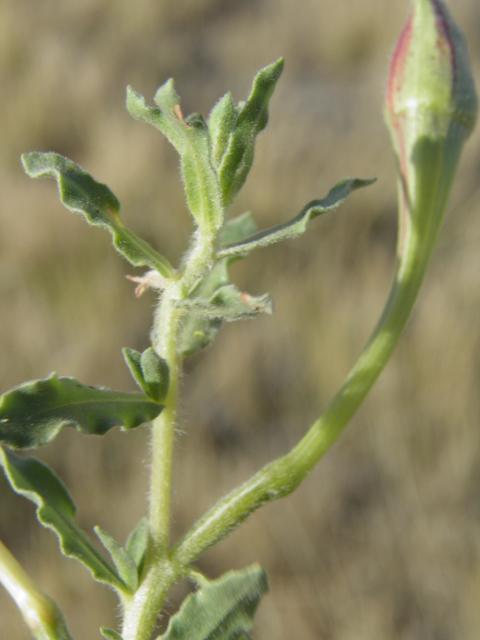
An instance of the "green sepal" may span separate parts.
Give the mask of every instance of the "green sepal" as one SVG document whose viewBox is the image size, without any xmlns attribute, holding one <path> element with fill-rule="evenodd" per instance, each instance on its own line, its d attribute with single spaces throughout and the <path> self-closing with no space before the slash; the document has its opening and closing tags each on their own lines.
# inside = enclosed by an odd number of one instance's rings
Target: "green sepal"
<svg viewBox="0 0 480 640">
<path fill-rule="evenodd" d="M 131 429 L 154 419 L 164 407 L 140 393 L 128 393 L 87 386 L 72 377 L 58 377 L 53 373 L 49 378 L 25 383 L 0 396 L 0 443 L 14 449 L 37 447 L 51 441 L 65 426 L 71 426 L 80 432 L 87 434 L 104 435 L 111 427 L 120 426 L 125 430 Z"/>
<path fill-rule="evenodd" d="M 125 546 L 126 550 L 133 559 L 137 567 L 138 575 L 140 575 L 143 565 L 143 563 L 149 540 L 149 526 L 147 517 L 143 517 L 138 523 L 128 538 Z"/>
<path fill-rule="evenodd" d="M 212 155 L 212 161 L 215 167 L 219 167 L 224 154 L 227 148 L 231 132 L 236 120 L 240 108 L 235 106 L 231 93 L 227 92 L 217 103 L 212 110 L 208 119 L 208 127 L 211 139 Z"/>
<path fill-rule="evenodd" d="M 104 627 L 100 627 L 100 632 L 105 639 L 108 640 L 123 640 L 122 636 L 117 632 L 109 628 Z"/>
<path fill-rule="evenodd" d="M 121 593 L 129 592 L 127 586 L 115 570 L 99 553 L 92 544 L 85 533 L 76 524 L 74 520 L 76 509 L 75 505 L 64 485 L 48 466 L 34 458 L 22 458 L 0 447 L 0 463 L 3 467 L 7 478 L 14 491 L 35 503 L 37 507 L 37 518 L 42 525 L 53 530 L 57 534 L 62 552 L 65 556 L 77 559 L 89 569 L 95 580 L 107 584 Z"/>
<path fill-rule="evenodd" d="M 220 317 L 207 317 L 194 312 L 186 314 L 182 319 L 178 344 L 179 353 L 184 357 L 192 355 L 202 350 L 208 346 L 220 329 L 222 321 Z M 195 289 L 185 301 L 187 305 L 192 304 L 206 305 L 219 289 L 230 284 L 228 269 L 229 264 L 235 260 L 241 258 L 243 254 L 238 254 L 230 258 L 224 258 L 216 262 L 209 274 L 199 283 Z M 246 212 L 226 223 L 221 231 L 219 238 L 220 244 L 237 242 L 255 232 L 257 227 L 255 222 L 250 212 Z"/>
<path fill-rule="evenodd" d="M 51 177 L 57 181 L 61 201 L 69 210 L 83 214 L 88 223 L 95 226 L 100 226 L 108 229 L 112 235 L 115 248 L 133 265 L 138 267 L 145 266 L 151 267 L 167 278 L 173 275 L 174 269 L 166 258 L 158 253 L 146 242 L 124 226 L 118 216 L 120 205 L 116 197 L 106 185 L 96 182 L 91 175 L 70 160 L 56 153 L 42 153 L 32 152 L 21 155 L 22 163 L 26 173 L 32 178 Z"/>
<path fill-rule="evenodd" d="M 269 294 L 265 294 L 261 296 L 250 296 L 249 294 L 243 293 L 233 284 L 229 284 L 224 286 L 219 287 L 209 299 L 197 298 L 187 298 L 178 302 L 178 306 L 186 309 L 190 312 L 208 320 L 224 320 L 228 322 L 245 319 L 252 318 L 262 312 L 269 314 L 273 314 L 273 302 Z"/>
<path fill-rule="evenodd" d="M 228 206 L 243 185 L 253 162 L 255 139 L 259 132 L 264 129 L 268 121 L 268 107 L 271 96 L 284 67 L 284 59 L 280 57 L 278 61 L 260 70 L 254 79 L 252 89 L 248 100 L 239 106 L 239 111 L 231 130 L 225 150 L 222 154 L 220 164 L 217 165 L 217 169 L 224 207 Z M 231 107 L 230 114 L 224 123 L 221 130 L 223 137 L 231 120 Z"/>
<path fill-rule="evenodd" d="M 98 526 L 94 526 L 94 531 L 104 546 L 108 551 L 112 559 L 117 570 L 118 574 L 128 588 L 130 593 L 134 593 L 138 587 L 138 576 L 137 567 L 134 560 L 125 548 L 116 541 L 113 537 Z"/>
<path fill-rule="evenodd" d="M 231 571 L 213 581 L 203 583 L 199 590 L 187 596 L 179 610 L 170 620 L 166 633 L 156 640 L 236 640 L 252 628 L 255 613 L 261 598 L 269 589 L 267 576 L 265 570 L 257 563 L 243 570 Z"/>
<path fill-rule="evenodd" d="M 127 110 L 135 118 L 153 125 L 165 135 L 181 156 L 181 170 L 189 209 L 199 225 L 206 227 L 213 232 L 221 228 L 224 213 L 221 201 L 221 195 L 216 172 L 212 164 L 210 138 L 208 128 L 202 117 L 195 114 L 184 120 L 179 107 L 181 101 L 174 89 L 174 80 L 170 79 L 158 89 L 154 98 L 157 108 L 147 106 L 145 98 L 136 92 L 129 86 L 127 90 Z"/>
<path fill-rule="evenodd" d="M 167 362 L 157 354 L 151 346 L 141 354 L 133 349 L 125 348 L 122 351 L 125 361 L 131 372 L 133 377 L 142 390 L 151 398 L 155 401 L 159 403 L 163 402 L 168 392 L 169 384 L 169 368 Z"/>
<path fill-rule="evenodd" d="M 234 242 L 220 249 L 217 254 L 219 258 L 232 257 L 248 253 L 252 250 L 270 245 L 283 240 L 299 237 L 306 231 L 309 221 L 322 214 L 335 209 L 346 200 L 352 191 L 372 184 L 377 179 L 353 179 L 347 178 L 336 184 L 323 200 L 315 200 L 306 205 L 299 214 L 289 221 L 258 232 L 245 239 Z"/>
</svg>

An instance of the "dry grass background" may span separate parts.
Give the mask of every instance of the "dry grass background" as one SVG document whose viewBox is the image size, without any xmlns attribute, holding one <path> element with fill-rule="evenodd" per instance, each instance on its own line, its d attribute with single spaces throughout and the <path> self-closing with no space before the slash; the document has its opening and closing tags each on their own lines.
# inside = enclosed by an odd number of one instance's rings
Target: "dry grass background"
<svg viewBox="0 0 480 640">
<path fill-rule="evenodd" d="M 29 150 L 53 150 L 69 156 L 111 187 L 122 203 L 123 219 L 173 261 L 179 260 L 191 228 L 177 171 L 178 159 L 158 132 L 130 118 L 124 108 L 125 85 L 130 83 L 150 101 L 157 87 L 173 75 L 184 113 L 208 110 L 229 89 L 237 100 L 247 97 L 254 72 L 284 54 L 288 65 L 272 100 L 270 124 L 260 138 L 254 168 L 235 210 L 252 209 L 261 227 L 286 219 L 345 176 L 378 177 L 377 184 L 353 195 L 344 208 L 315 222 L 306 237 L 258 253 L 233 268 L 237 283 L 255 295 L 269 290 L 276 301 L 276 315 L 225 327 L 213 347 L 187 362 L 175 468 L 175 538 L 219 496 L 296 442 L 332 396 L 366 341 L 387 295 L 393 264 L 396 206 L 393 157 L 381 114 L 388 58 L 407 13 L 407 0 L 42 0 L 4 0 L 0 5 L 0 59 L 2 143 L 0 150 L 0 392 L 27 379 L 45 377 L 53 370 L 89 383 L 133 390 L 120 347 L 146 348 L 153 298 L 149 293 L 137 301 L 124 275 L 133 271 L 110 247 L 109 237 L 61 208 L 52 181 L 31 182 L 20 169 L 19 154 Z M 396 354 L 345 435 L 292 497 L 263 509 L 198 563 L 211 576 L 260 560 L 270 575 L 271 593 L 259 608 L 254 638 L 274 640 L 476 640 L 480 635 L 480 393 L 480 252 L 479 130 L 468 144 L 445 224 L 420 300 Z M 79 524 L 89 531 L 97 523 L 123 541 L 144 511 L 147 486 L 148 430 L 89 439 L 67 430 L 39 453 L 65 481 L 77 503 Z M 99 625 L 115 625 L 114 597 L 73 561 L 60 558 L 53 533 L 38 529 L 32 505 L 13 495 L 0 477 L 0 536 L 44 589 L 60 603 L 75 639 L 97 638 Z M 480 78 L 480 6 L 476 0 L 457 0 L 452 10 L 468 36 L 476 78 Z M 0 640 L 26 640 L 29 636 L 13 604 L 2 590 L 0 594 Z M 171 598 L 174 607 L 184 586 Z"/>
</svg>

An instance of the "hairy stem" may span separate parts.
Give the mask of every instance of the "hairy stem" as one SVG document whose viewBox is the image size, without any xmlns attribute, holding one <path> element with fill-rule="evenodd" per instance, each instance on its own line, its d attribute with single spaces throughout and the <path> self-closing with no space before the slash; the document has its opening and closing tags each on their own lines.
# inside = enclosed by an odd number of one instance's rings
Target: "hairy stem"
<svg viewBox="0 0 480 640">
<path fill-rule="evenodd" d="M 180 364 L 177 349 L 177 336 L 180 317 L 180 311 L 175 308 L 171 291 L 165 293 L 159 308 L 155 327 L 160 326 L 162 330 L 155 333 L 153 345 L 158 354 L 168 362 L 170 373 L 170 384 L 163 411 L 154 421 L 152 427 L 152 453 L 149 521 L 154 554 L 161 557 L 168 551 L 169 541 L 171 486 L 172 467 L 178 385 L 180 370 Z"/>
<path fill-rule="evenodd" d="M 304 479 L 339 436 L 361 404 L 391 356 L 405 327 L 422 284 L 424 277 L 439 230 L 445 203 L 433 197 L 420 199 L 421 216 L 412 211 L 406 198 L 401 194 L 400 201 L 398 257 L 395 275 L 389 296 L 382 314 L 369 340 L 355 365 L 321 417 L 315 422 L 305 436 L 289 453 L 266 466 L 251 479 L 222 499 L 198 521 L 173 550 L 173 559 L 184 567 L 192 562 L 207 549 L 217 543 L 264 503 L 278 499 L 292 492 Z"/>
<path fill-rule="evenodd" d="M 177 302 L 185 298 L 214 262 L 215 234 L 207 229 L 198 229 L 187 254 L 179 277 L 167 285 L 157 309 L 152 334 L 152 344 L 157 352 L 168 364 L 170 372 L 170 386 L 165 402 L 165 408 L 152 424 L 152 452 L 149 517 L 150 541 L 147 551 L 141 583 L 138 590 L 125 606 L 122 636 L 124 640 L 147 640 L 150 636 L 166 595 L 183 570 L 176 561 L 170 561 L 169 548 L 171 513 L 171 486 L 179 379 L 181 371 L 181 359 L 177 347 L 182 311 Z"/>
</svg>

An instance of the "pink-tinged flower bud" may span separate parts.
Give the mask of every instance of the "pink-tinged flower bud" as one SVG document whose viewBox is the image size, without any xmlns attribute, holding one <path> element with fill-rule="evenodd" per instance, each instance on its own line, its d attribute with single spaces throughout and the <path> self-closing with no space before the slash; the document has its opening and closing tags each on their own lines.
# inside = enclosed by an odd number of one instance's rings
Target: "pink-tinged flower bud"
<svg viewBox="0 0 480 640">
<path fill-rule="evenodd" d="M 478 106 L 475 88 L 470 68 L 466 43 L 463 34 L 455 23 L 442 0 L 413 0 L 411 12 L 394 51 L 389 75 L 385 113 L 398 162 L 399 178 L 401 229 L 399 249 L 401 255 L 408 236 L 415 227 L 418 233 L 436 233 L 443 215 L 463 143 L 474 128 Z"/>
</svg>

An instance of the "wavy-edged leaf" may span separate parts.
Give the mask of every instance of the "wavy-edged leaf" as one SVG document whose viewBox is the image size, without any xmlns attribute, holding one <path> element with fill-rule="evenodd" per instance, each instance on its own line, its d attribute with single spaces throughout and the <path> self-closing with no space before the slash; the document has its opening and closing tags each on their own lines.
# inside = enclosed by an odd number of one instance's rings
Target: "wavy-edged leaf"
<svg viewBox="0 0 480 640">
<path fill-rule="evenodd" d="M 224 320 L 228 322 L 252 318 L 261 313 L 273 314 L 273 302 L 271 297 L 268 293 L 260 296 L 252 296 L 246 293 L 242 293 L 235 285 L 230 284 L 219 287 L 209 299 L 197 298 L 188 298 L 179 302 L 178 305 L 189 310 L 189 312 L 197 315 L 208 320 Z"/>
<path fill-rule="evenodd" d="M 265 128 L 268 120 L 268 109 L 269 101 L 284 67 L 284 59 L 282 57 L 274 63 L 260 70 L 254 79 L 250 95 L 246 102 L 240 105 L 240 109 L 230 133 L 226 148 L 222 155 L 221 162 L 217 168 L 224 206 L 228 206 L 243 185 L 253 162 L 255 139 L 259 132 Z"/>
<path fill-rule="evenodd" d="M 107 640 L 123 640 L 122 636 L 117 632 L 109 628 L 104 627 L 100 627 L 100 631 L 103 637 Z"/>
<path fill-rule="evenodd" d="M 126 362 L 135 380 L 142 390 L 151 398 L 157 402 L 163 402 L 168 392 L 169 384 L 169 368 L 167 362 L 157 354 L 153 348 L 149 347 L 141 354 L 133 349 L 125 348 L 122 351 Z"/>
<path fill-rule="evenodd" d="M 128 538 L 125 547 L 127 551 L 133 559 L 137 567 L 138 574 L 140 574 L 142 569 L 143 563 L 149 540 L 149 526 L 147 517 L 143 517 L 138 523 Z"/>
<path fill-rule="evenodd" d="M 85 533 L 77 526 L 74 520 L 76 509 L 75 505 L 66 488 L 52 470 L 43 463 L 34 458 L 22 458 L 0 447 L 0 463 L 3 467 L 7 478 L 14 491 L 35 503 L 37 507 L 37 517 L 40 523 L 55 532 L 59 540 L 61 549 L 64 555 L 78 560 L 88 568 L 95 580 L 107 584 L 123 594 L 128 591 L 127 586 L 115 570 L 99 553 L 92 544 Z"/>
<path fill-rule="evenodd" d="M 127 110 L 135 118 L 153 125 L 161 131 L 176 149 L 181 159 L 181 167 L 188 204 L 191 212 L 198 224 L 207 226 L 212 230 L 218 230 L 223 222 L 224 211 L 222 206 L 220 189 L 216 172 L 211 161 L 211 149 L 209 131 L 202 117 L 195 114 L 184 120 L 180 108 L 180 97 L 175 93 L 173 80 L 170 79 L 158 89 L 154 98 L 157 108 L 146 106 L 145 98 L 136 92 L 129 86 L 127 90 Z"/>
<path fill-rule="evenodd" d="M 94 526 L 94 531 L 102 543 L 109 553 L 120 577 L 126 585 L 131 593 L 135 592 L 138 586 L 138 578 L 137 567 L 134 560 L 124 547 L 119 543 L 109 534 L 98 526 Z"/>
<path fill-rule="evenodd" d="M 186 597 L 179 610 L 170 620 L 166 633 L 156 640 L 237 640 L 244 633 L 248 633 L 252 626 L 255 613 L 261 598 L 269 589 L 267 576 L 265 570 L 257 563 L 243 570 L 230 571 L 216 580 L 203 584 L 199 590 Z"/>
<path fill-rule="evenodd" d="M 49 177 L 56 179 L 61 201 L 69 210 L 83 214 L 89 224 L 106 228 L 112 233 L 114 247 L 134 266 L 148 266 L 154 269 L 167 278 L 173 275 L 174 269 L 166 258 L 158 253 L 146 242 L 137 236 L 123 225 L 118 215 L 120 206 L 119 201 L 107 186 L 94 180 L 90 174 L 70 160 L 58 154 L 50 152 L 46 153 L 31 152 L 21 155 L 22 163 L 26 173 L 32 178 Z"/>
<path fill-rule="evenodd" d="M 24 383 L 0 396 L 0 444 L 6 445 L 12 448 L 28 448 L 40 446 L 52 440 L 63 427 L 70 426 L 85 434 L 104 435 L 111 427 L 120 426 L 126 430 L 134 428 L 157 417 L 164 407 L 140 393 L 128 393 L 87 386 L 72 378 L 52 375 L 47 379 Z"/>
<path fill-rule="evenodd" d="M 249 237 L 226 246 L 218 251 L 218 258 L 231 257 L 242 254 L 246 254 L 255 249 L 267 246 L 280 241 L 298 237 L 306 231 L 308 224 L 312 219 L 322 214 L 335 209 L 346 200 L 352 191 L 372 184 L 377 179 L 355 179 L 347 178 L 336 184 L 324 199 L 312 201 L 296 216 L 292 220 L 258 232 Z"/>
</svg>

